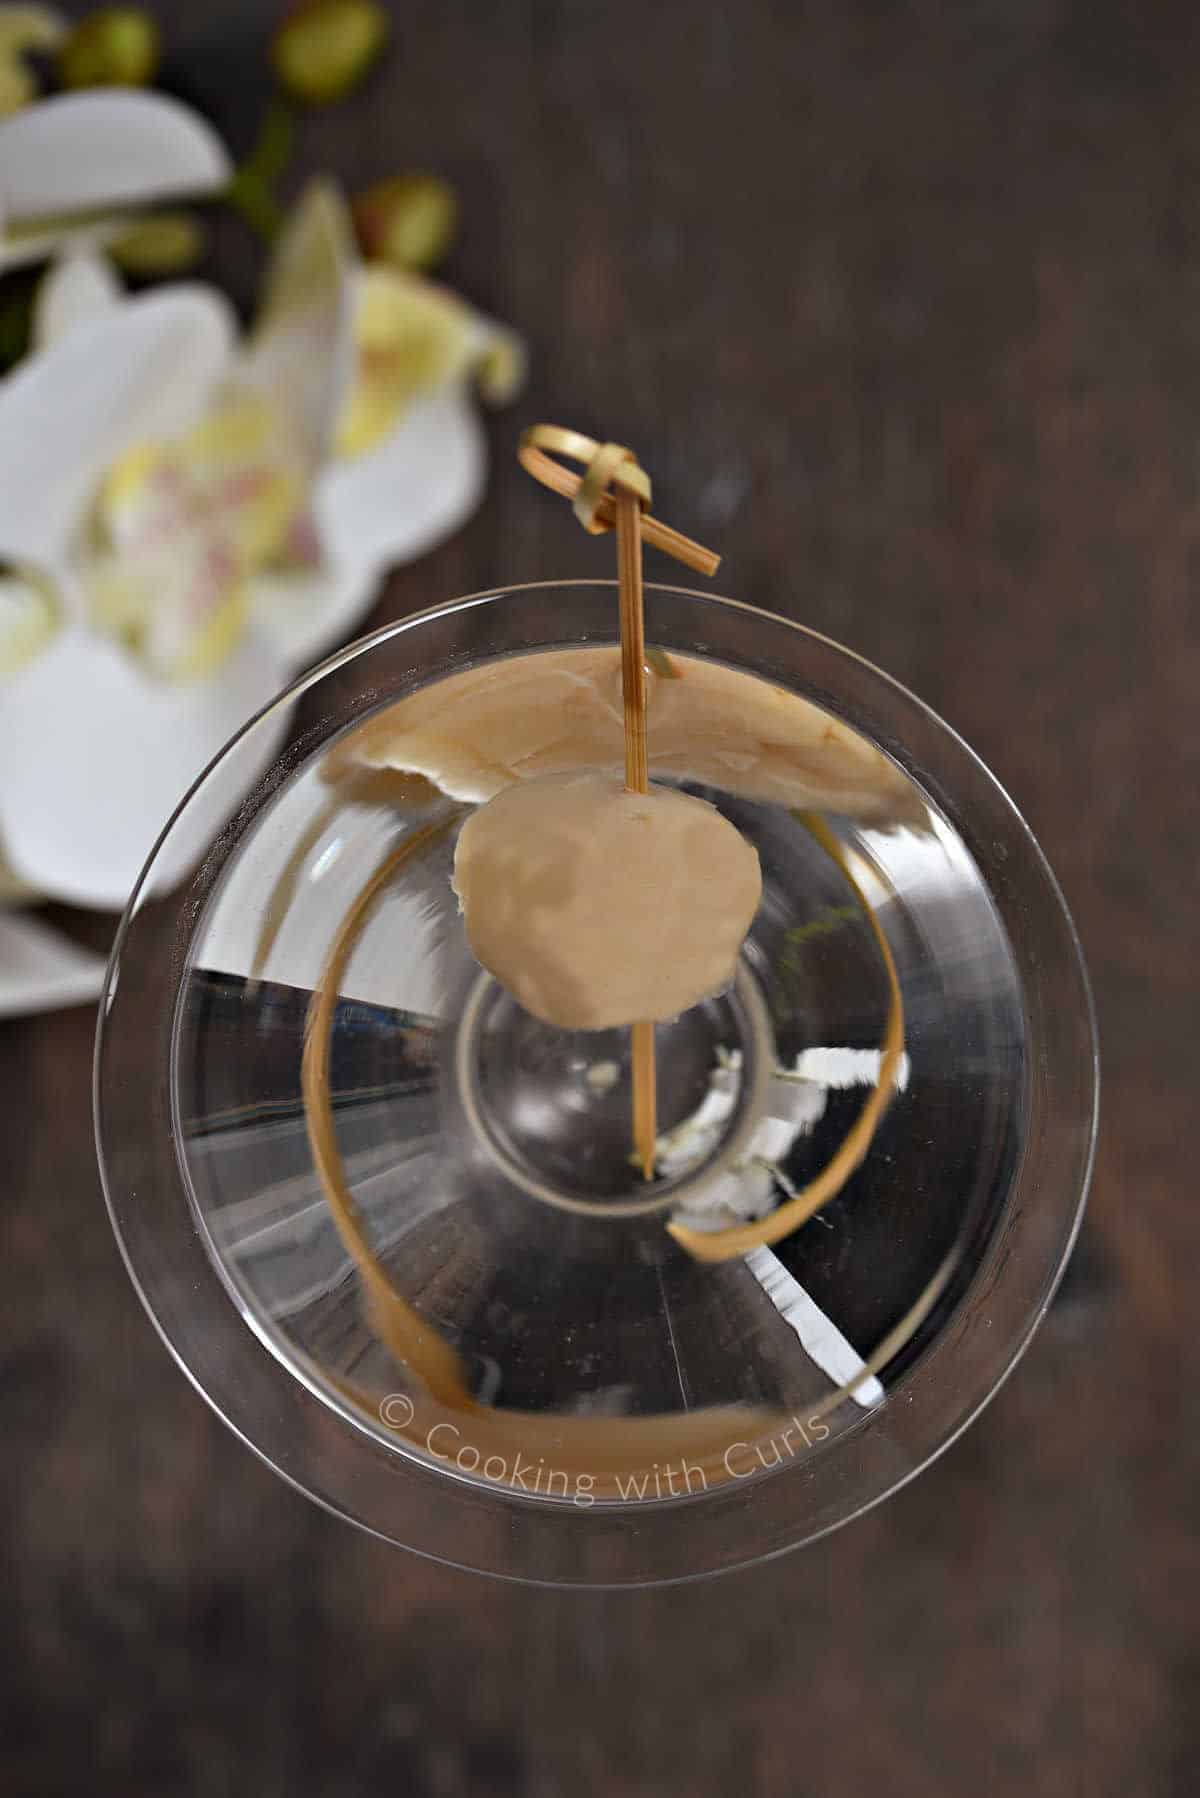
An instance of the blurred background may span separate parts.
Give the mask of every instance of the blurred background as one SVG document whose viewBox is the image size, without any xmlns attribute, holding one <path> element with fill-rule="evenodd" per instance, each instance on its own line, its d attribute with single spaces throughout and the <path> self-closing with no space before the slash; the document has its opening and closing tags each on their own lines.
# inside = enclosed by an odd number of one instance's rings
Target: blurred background
<svg viewBox="0 0 1200 1798">
<path fill-rule="evenodd" d="M 491 468 L 485 500 L 451 539 L 390 574 L 368 624 L 495 583 L 611 571 L 612 543 L 588 538 L 516 468 L 518 428 L 547 417 L 635 446 L 665 517 L 724 554 L 718 589 L 826 631 L 908 684 L 969 739 L 1025 812 L 1066 890 L 1096 985 L 1106 1082 L 1098 1166 L 1080 1250 L 1034 1347 L 982 1418 L 920 1481 L 824 1543 L 765 1568 L 690 1588 L 608 1595 L 522 1590 L 439 1569 L 357 1535 L 291 1492 L 224 1431 L 164 1353 L 122 1269 L 101 1200 L 90 1131 L 91 1006 L 0 1022 L 3 1320 L 5 1678 L 0 1781 L 11 1794 L 64 1792 L 529 1794 L 1017 1794 L 1179 1798 L 1193 1790 L 1198 1741 L 1196 1343 L 1191 1285 L 1200 1239 L 1186 1144 L 1194 1103 L 1195 708 L 1200 682 L 1195 590 L 1200 539 L 1200 25 L 1191 6 L 1108 0 L 848 0 L 838 6 L 714 0 L 603 8 L 580 0 L 391 2 L 389 44 L 344 104 L 299 111 L 282 197 L 329 170 L 352 192 L 403 170 L 434 171 L 455 189 L 460 225 L 438 275 L 526 339 L 530 377 L 513 405 L 486 416 Z M 163 36 L 159 85 L 207 116 L 238 160 L 251 151 L 269 98 L 277 0 L 151 6 Z M 265 254 L 244 216 L 213 206 L 202 274 L 251 312 Z M 106 951 L 113 915 L 52 904 L 40 916 L 76 944 Z"/>
</svg>

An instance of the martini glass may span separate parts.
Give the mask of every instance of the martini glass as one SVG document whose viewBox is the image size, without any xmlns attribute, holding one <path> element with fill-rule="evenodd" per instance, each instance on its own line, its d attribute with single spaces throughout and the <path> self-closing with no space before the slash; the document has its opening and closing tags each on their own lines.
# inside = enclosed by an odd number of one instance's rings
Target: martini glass
<svg viewBox="0 0 1200 1798">
<path fill-rule="evenodd" d="M 171 1353 L 225 1422 L 283 1476 L 333 1511 L 390 1541 L 441 1561 L 520 1580 L 599 1586 L 682 1580 L 747 1564 L 813 1540 L 904 1485 L 968 1425 L 1015 1364 L 1049 1302 L 1078 1228 L 1093 1151 L 1097 1089 L 1094 1019 L 1076 936 L 1055 881 L 1022 818 L 980 761 L 926 706 L 856 655 L 776 616 L 680 588 L 646 588 L 647 639 L 658 654 L 760 677 L 807 700 L 886 759 L 888 804 L 827 814 L 828 841 L 796 809 L 729 782 L 670 777 L 718 806 L 759 850 L 764 897 L 729 990 L 658 1029 L 659 1177 L 646 1186 L 630 1155 L 630 1033 L 554 1031 L 526 1013 L 472 959 L 450 884 L 455 835 L 471 804 L 459 788 L 354 761 L 354 746 L 390 706 L 472 669 L 526 674 L 544 653 L 615 645 L 617 605 L 612 583 L 571 581 L 487 592 L 404 619 L 327 660 L 252 721 L 198 781 L 165 830 L 122 920 L 101 1005 L 95 1095 L 99 1156 L 112 1219 L 134 1282 Z M 830 1160 L 880 1076 L 888 952 L 904 999 L 905 1051 L 893 1093 L 860 1167 L 804 1228 L 716 1260 L 688 1251 L 686 1237 L 769 1215 Z M 211 840 L 188 884 L 153 904 L 158 864 L 181 837 Z"/>
</svg>

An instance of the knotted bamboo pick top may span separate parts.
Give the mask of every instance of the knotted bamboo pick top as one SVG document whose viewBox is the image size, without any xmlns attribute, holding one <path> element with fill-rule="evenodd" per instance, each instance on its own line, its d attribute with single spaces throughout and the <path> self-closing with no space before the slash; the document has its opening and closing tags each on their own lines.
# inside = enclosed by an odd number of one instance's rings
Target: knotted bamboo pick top
<svg viewBox="0 0 1200 1798">
<path fill-rule="evenodd" d="M 592 535 L 614 529 L 617 523 L 616 501 L 610 487 L 637 500 L 640 510 L 639 531 L 641 539 L 699 572 L 711 577 L 720 565 L 720 556 L 653 517 L 645 510 L 651 503 L 651 482 L 631 449 L 612 443 L 600 444 L 586 435 L 561 426 L 542 424 L 529 427 L 521 436 L 517 458 L 528 473 L 551 490 L 571 500 L 578 519 Z M 577 475 L 556 459 L 562 455 L 584 467 L 583 476 Z"/>
</svg>

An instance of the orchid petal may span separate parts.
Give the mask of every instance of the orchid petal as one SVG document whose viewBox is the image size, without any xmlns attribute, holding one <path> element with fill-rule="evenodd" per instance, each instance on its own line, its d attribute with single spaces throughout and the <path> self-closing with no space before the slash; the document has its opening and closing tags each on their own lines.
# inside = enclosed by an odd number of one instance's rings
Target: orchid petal
<svg viewBox="0 0 1200 1798">
<path fill-rule="evenodd" d="M 123 285 L 112 262 L 105 256 L 90 249 L 77 249 L 57 260 L 40 282 L 37 293 L 33 332 L 35 348 L 41 350 L 64 338 L 69 332 L 117 309 L 124 301 Z"/>
<path fill-rule="evenodd" d="M 286 417 L 289 442 L 309 470 L 315 469 L 326 454 L 353 368 L 353 264 L 349 215 L 339 190 L 329 181 L 315 181 L 306 189 L 281 239 L 266 281 L 266 295 L 242 366 L 244 377 L 269 395 Z"/>
<path fill-rule="evenodd" d="M 322 540 L 332 561 L 384 566 L 413 559 L 444 539 L 462 524 L 480 502 L 486 475 L 486 443 L 476 412 L 461 380 L 414 401 L 390 435 L 374 451 L 328 467 L 317 484 L 314 505 Z"/>
<path fill-rule="evenodd" d="M 40 891 L 79 904 L 108 909 L 123 905 L 162 827 L 187 788 L 243 722 L 283 686 L 287 670 L 274 650 L 255 637 L 247 637 L 226 663 L 219 680 L 174 686 L 152 681 L 117 646 L 78 631 L 63 632 L 40 657 L 6 682 L 0 707 L 0 833 L 14 871 Z M 199 808 L 193 806 L 162 851 L 154 870 L 158 888 L 171 887 L 197 862 L 216 830 L 271 759 L 286 726 L 286 707 L 274 722 L 253 734 L 252 750 L 237 768 L 238 780 Z"/>
<path fill-rule="evenodd" d="M 0 122 L 0 212 L 5 226 L 3 261 L 29 260 L 24 236 L 31 228 L 42 238 L 55 227 L 63 234 L 83 215 L 125 209 L 172 196 L 201 194 L 222 188 L 231 176 L 230 162 L 222 144 L 207 122 L 180 102 L 155 93 L 116 89 L 55 96 Z"/>
<path fill-rule="evenodd" d="M 470 307 L 448 288 L 412 274 L 374 263 L 362 270 L 357 284 L 355 326 L 357 361 L 355 382 L 338 425 L 338 452 L 349 457 L 359 455 L 377 447 L 416 396 L 455 383 L 467 375 L 476 348 L 475 317 Z"/>
<path fill-rule="evenodd" d="M 132 302 L 74 331 L 50 350 L 30 358 L 0 385 L 0 557 L 44 567 L 58 562 L 105 472 L 127 448 L 143 440 L 169 438 L 193 424 L 229 358 L 233 334 L 231 310 L 218 294 L 198 286 L 181 285 Z"/>
<path fill-rule="evenodd" d="M 359 564 L 321 565 L 314 569 L 274 570 L 258 574 L 250 582 L 250 606 L 258 630 L 271 642 L 277 654 L 294 670 L 307 667 L 350 634 L 354 626 L 370 611 L 385 576 L 379 566 Z"/>
<path fill-rule="evenodd" d="M 381 265 L 367 265 L 359 278 L 355 325 L 357 360 L 355 381 L 338 424 L 337 448 L 343 456 L 358 456 L 377 446 L 418 396 L 462 381 L 474 373 L 487 403 L 500 405 L 512 398 L 524 379 L 526 363 L 523 342 L 515 333 L 480 314 L 448 288 L 408 272 Z"/>
<path fill-rule="evenodd" d="M 471 308 L 448 288 L 410 273 L 373 263 L 361 271 L 357 285 L 355 316 L 356 370 L 354 383 L 338 423 L 337 444 L 339 455 L 357 456 L 377 447 L 417 396 L 458 381 L 468 373 L 477 349 L 475 316 Z"/>
<path fill-rule="evenodd" d="M 0 1018 L 27 1015 L 93 1001 L 98 997 L 104 980 L 105 962 L 22 913 L 0 910 Z"/>
</svg>

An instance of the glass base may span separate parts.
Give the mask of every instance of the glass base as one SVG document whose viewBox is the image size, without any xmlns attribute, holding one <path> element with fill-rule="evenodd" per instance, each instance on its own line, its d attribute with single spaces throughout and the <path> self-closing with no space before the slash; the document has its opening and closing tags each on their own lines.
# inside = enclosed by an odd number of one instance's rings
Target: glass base
<svg viewBox="0 0 1200 1798">
<path fill-rule="evenodd" d="M 454 1034 L 452 1111 L 444 1125 L 450 1137 L 469 1131 L 476 1150 L 513 1185 L 554 1208 L 615 1220 L 672 1210 L 700 1185 L 707 1187 L 721 1171 L 747 1161 L 763 1117 L 776 1056 L 769 1012 L 753 975 L 742 965 L 730 990 L 655 1028 L 657 1122 L 660 1138 L 683 1139 L 695 1125 L 696 1151 L 678 1172 L 665 1152 L 652 1182 L 647 1183 L 631 1145 L 632 1071 L 631 1031 L 562 1031 L 540 1022 L 485 973 L 473 987 Z M 732 1063 L 737 1069 L 736 1098 L 712 1131 L 695 1124 L 721 1070 Z"/>
</svg>

